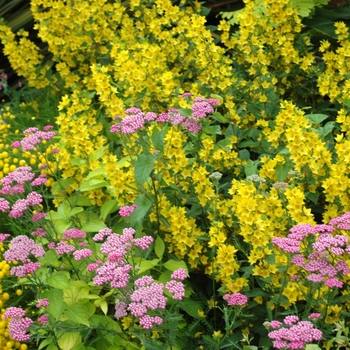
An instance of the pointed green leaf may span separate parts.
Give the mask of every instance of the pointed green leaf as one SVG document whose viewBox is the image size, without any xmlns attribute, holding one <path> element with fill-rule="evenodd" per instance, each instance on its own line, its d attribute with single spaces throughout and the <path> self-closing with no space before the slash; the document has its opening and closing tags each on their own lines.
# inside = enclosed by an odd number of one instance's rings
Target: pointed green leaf
<svg viewBox="0 0 350 350">
<path fill-rule="evenodd" d="M 161 259 L 153 259 L 152 261 L 148 260 L 142 260 L 140 265 L 139 266 L 138 274 L 142 274 L 147 271 L 151 269 L 157 265 L 160 260 Z"/>
<path fill-rule="evenodd" d="M 78 332 L 59 332 L 58 335 L 58 343 L 61 349 L 68 350 L 74 349 L 73 348 L 73 347 L 81 343 L 81 334 Z"/>
<path fill-rule="evenodd" d="M 52 289 L 43 293 L 43 297 L 48 299 L 48 300 L 50 304 L 47 308 L 46 306 L 46 311 L 57 320 L 59 320 L 61 316 L 64 309 L 65 309 L 66 305 L 63 301 L 63 291 L 59 289 Z"/>
<path fill-rule="evenodd" d="M 187 272 L 188 270 L 185 262 L 181 260 L 175 260 L 171 259 L 164 263 L 164 265 L 167 269 L 171 271 L 175 271 L 179 269 L 180 268 L 184 268 Z"/>
<path fill-rule="evenodd" d="M 85 181 L 80 185 L 79 190 L 83 192 L 86 191 L 90 191 L 96 189 L 103 188 L 101 187 L 106 187 L 110 184 L 108 182 L 102 179 L 90 179 L 92 180 Z"/>
<path fill-rule="evenodd" d="M 106 300 L 101 300 L 100 304 L 99 306 L 102 311 L 106 316 L 108 312 L 108 302 L 107 304 Z"/>
<path fill-rule="evenodd" d="M 151 202 L 145 194 L 139 194 L 134 203 L 138 206 L 137 207 L 132 213 L 129 218 L 131 224 L 133 225 L 137 223 L 137 222 L 141 222 L 149 210 L 152 204 Z"/>
<path fill-rule="evenodd" d="M 165 249 L 165 244 L 163 240 L 158 236 L 156 239 L 155 244 L 155 252 L 158 258 L 161 259 L 162 259 Z"/>
<path fill-rule="evenodd" d="M 76 304 L 71 305 L 66 309 L 64 313 L 67 318 L 71 321 L 78 324 L 83 324 L 87 326 L 90 326 L 89 321 L 89 314 L 84 304 L 78 303 L 74 303 Z"/>
<path fill-rule="evenodd" d="M 91 221 L 90 221 L 81 228 L 82 231 L 87 232 L 97 232 L 107 227 L 102 221 L 97 220 L 93 220 Z"/>
<path fill-rule="evenodd" d="M 51 286 L 58 289 L 64 289 L 69 288 L 70 284 L 69 285 L 69 280 L 67 276 L 63 274 L 57 274 L 54 274 L 47 279 L 46 283 Z"/>
<path fill-rule="evenodd" d="M 155 156 L 151 154 L 140 154 L 137 159 L 135 165 L 134 169 L 136 182 L 140 185 L 141 185 L 147 180 L 154 168 Z"/>
<path fill-rule="evenodd" d="M 110 213 L 115 212 L 118 207 L 118 205 L 117 201 L 113 199 L 114 200 L 110 200 L 104 203 L 101 208 L 101 217 L 104 221 L 106 218 Z"/>
</svg>

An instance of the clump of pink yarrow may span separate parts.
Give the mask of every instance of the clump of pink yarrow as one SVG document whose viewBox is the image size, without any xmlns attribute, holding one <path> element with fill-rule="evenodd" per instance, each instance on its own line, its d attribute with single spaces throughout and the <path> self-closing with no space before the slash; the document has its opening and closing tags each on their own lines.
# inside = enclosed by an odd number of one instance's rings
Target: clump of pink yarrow
<svg viewBox="0 0 350 350">
<path fill-rule="evenodd" d="M 23 263 L 23 265 L 13 266 L 10 271 L 11 275 L 14 275 L 18 277 L 24 277 L 29 274 L 32 274 L 41 266 L 39 262 L 33 262 L 32 259 L 41 257 L 45 255 L 45 251 L 44 248 L 33 240 L 24 235 L 20 235 L 12 239 L 10 248 L 4 253 L 4 257 L 7 262 L 11 262 L 16 261 Z"/>
<path fill-rule="evenodd" d="M 200 97 L 196 97 L 189 111 L 184 114 L 182 110 L 175 108 L 170 108 L 165 112 L 157 114 L 153 112 L 142 112 L 139 108 L 133 107 L 125 110 L 126 117 L 122 118 L 119 116 L 115 116 L 116 123 L 110 128 L 110 132 L 114 133 L 131 134 L 136 132 L 144 127 L 148 123 L 154 121 L 160 123 L 169 123 L 175 126 L 179 125 L 180 126 L 192 133 L 198 133 L 201 129 L 200 120 L 208 116 L 209 114 L 214 113 L 214 106 L 219 104 L 218 100 L 212 98 L 208 99 Z M 179 97 L 185 98 L 190 97 L 192 93 L 185 93 Z"/>
<path fill-rule="evenodd" d="M 293 315 L 289 315 L 284 318 L 283 322 L 278 321 L 274 320 L 270 322 L 266 322 L 264 325 L 271 331 L 268 333 L 268 337 L 273 340 L 273 347 L 277 349 L 305 349 L 306 345 L 311 343 L 321 341 L 323 334 L 319 329 L 315 328 L 313 323 L 309 321 L 301 321 L 298 317 Z M 317 319 L 319 314 L 314 313 L 309 316 L 309 319 Z"/>
<path fill-rule="evenodd" d="M 272 239 L 272 242 L 282 250 L 292 255 L 291 263 L 300 268 L 295 280 L 303 276 L 308 280 L 314 283 L 321 283 L 330 288 L 342 288 L 344 284 L 341 279 L 349 274 L 350 270 L 346 262 L 347 256 L 350 252 L 349 238 L 343 234 L 340 230 L 350 230 L 350 215 L 347 213 L 342 216 L 331 220 L 328 225 L 323 224 L 313 226 L 309 224 L 301 224 L 297 225 L 290 230 L 290 234 L 286 237 L 277 237 Z"/>
<path fill-rule="evenodd" d="M 30 339 L 30 335 L 26 333 L 33 322 L 29 317 L 25 317 L 26 311 L 20 308 L 14 307 L 10 307 L 5 310 L 4 317 L 6 319 L 11 319 L 8 325 L 9 329 L 9 335 L 13 340 L 21 342 L 27 341 Z"/>
</svg>

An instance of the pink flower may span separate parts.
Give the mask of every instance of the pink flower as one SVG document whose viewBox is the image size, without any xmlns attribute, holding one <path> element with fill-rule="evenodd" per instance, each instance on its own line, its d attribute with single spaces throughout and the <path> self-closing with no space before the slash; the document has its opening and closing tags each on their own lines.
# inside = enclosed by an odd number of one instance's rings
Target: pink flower
<svg viewBox="0 0 350 350">
<path fill-rule="evenodd" d="M 49 314 L 45 314 L 39 317 L 38 317 L 37 321 L 39 321 L 37 322 L 43 325 L 47 325 L 49 321 Z"/>
<path fill-rule="evenodd" d="M 72 228 L 67 230 L 66 230 L 63 235 L 63 239 L 65 240 L 74 239 L 79 239 L 84 238 L 86 237 L 86 233 L 76 228 Z"/>
<path fill-rule="evenodd" d="M 240 293 L 236 293 L 232 294 L 225 294 L 223 297 L 224 300 L 228 301 L 228 305 L 231 306 L 242 306 L 248 302 L 248 298 L 244 295 Z"/>
<path fill-rule="evenodd" d="M 37 308 L 44 307 L 48 307 L 50 304 L 47 298 L 46 298 L 39 300 L 39 301 L 36 305 Z"/>
<path fill-rule="evenodd" d="M 185 269 L 181 268 L 177 270 L 172 273 L 171 276 L 172 279 L 183 280 L 187 278 L 187 273 Z"/>
<path fill-rule="evenodd" d="M 168 282 L 167 282 L 165 286 L 165 289 L 170 293 L 173 295 L 173 300 L 181 300 L 184 298 L 185 294 L 185 290 L 184 286 L 182 282 L 174 281 L 176 280 L 172 280 Z"/>
<path fill-rule="evenodd" d="M 5 319 L 11 318 L 11 319 L 8 325 L 9 329 L 9 335 L 13 340 L 21 342 L 28 341 L 30 338 L 29 334 L 26 333 L 28 329 L 33 322 L 30 318 L 24 317 L 26 312 L 23 309 L 15 307 L 8 307 L 4 315 Z"/>
<path fill-rule="evenodd" d="M 119 319 L 123 317 L 127 316 L 127 304 L 125 302 L 121 301 L 115 305 L 115 312 L 114 317 L 117 319 Z"/>
<path fill-rule="evenodd" d="M 92 256 L 92 251 L 89 249 L 80 249 L 82 250 L 77 250 L 73 252 L 74 259 L 77 261 L 84 259 L 86 259 L 88 257 Z"/>
<path fill-rule="evenodd" d="M 0 210 L 1 212 L 5 212 L 10 210 L 10 204 L 6 199 L 2 198 L 0 198 Z"/>
<path fill-rule="evenodd" d="M 56 247 L 56 253 L 59 255 L 68 254 L 74 251 L 75 249 L 75 247 L 71 245 L 69 245 L 65 242 L 59 242 Z"/>
<path fill-rule="evenodd" d="M 123 119 L 122 120 L 121 125 L 121 129 L 123 134 L 131 134 L 142 128 L 144 125 L 144 119 L 142 114 L 134 114 L 136 115 L 131 115 L 127 116 Z"/>
<path fill-rule="evenodd" d="M 129 217 L 133 211 L 138 207 L 136 206 L 138 205 L 134 204 L 130 206 L 125 206 L 121 207 L 119 211 L 119 215 L 125 217 Z"/>
</svg>

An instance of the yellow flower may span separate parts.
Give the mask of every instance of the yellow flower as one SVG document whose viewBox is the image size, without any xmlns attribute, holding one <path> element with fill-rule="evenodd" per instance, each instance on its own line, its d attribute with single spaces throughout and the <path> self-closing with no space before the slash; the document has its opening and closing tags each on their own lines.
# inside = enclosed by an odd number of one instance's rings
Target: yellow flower
<svg viewBox="0 0 350 350">
<path fill-rule="evenodd" d="M 223 333 L 222 335 L 221 331 L 214 331 L 214 333 L 212 335 L 213 338 L 216 339 L 221 339 L 223 337 Z"/>
<path fill-rule="evenodd" d="M 201 318 L 206 318 L 206 317 L 205 313 L 201 310 L 198 310 L 198 316 Z"/>
</svg>

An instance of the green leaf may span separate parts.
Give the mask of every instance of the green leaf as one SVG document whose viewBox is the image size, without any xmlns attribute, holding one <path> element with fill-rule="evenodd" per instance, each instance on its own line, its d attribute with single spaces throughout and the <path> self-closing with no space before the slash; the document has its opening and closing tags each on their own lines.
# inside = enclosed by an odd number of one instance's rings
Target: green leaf
<svg viewBox="0 0 350 350">
<path fill-rule="evenodd" d="M 105 176 L 106 174 L 105 168 L 103 167 L 95 169 L 94 170 L 90 172 L 84 180 L 88 180 L 94 178 L 94 177 Z"/>
<path fill-rule="evenodd" d="M 256 174 L 257 174 L 258 163 L 251 160 L 248 160 L 246 165 L 244 169 L 245 173 L 246 176 L 250 176 Z"/>
<path fill-rule="evenodd" d="M 58 192 L 63 191 L 67 188 L 76 181 L 75 180 L 74 178 L 69 178 L 67 179 L 60 179 L 54 183 L 54 184 L 52 187 L 52 192 L 53 194 L 57 194 Z"/>
<path fill-rule="evenodd" d="M 306 195 L 306 198 L 313 202 L 315 204 L 317 204 L 319 196 L 319 193 L 306 192 L 305 197 Z"/>
<path fill-rule="evenodd" d="M 329 118 L 329 116 L 324 114 L 309 114 L 304 116 L 313 124 L 319 124 L 321 123 L 328 118 Z"/>
<path fill-rule="evenodd" d="M 179 110 L 181 115 L 185 117 L 189 117 L 192 116 L 193 111 L 191 110 L 193 109 L 187 108 L 180 108 L 180 110 Z"/>
<path fill-rule="evenodd" d="M 157 265 L 160 260 L 161 259 L 154 259 L 152 260 L 142 260 L 140 265 L 139 266 L 138 274 L 142 274 L 147 271 L 151 269 Z"/>
<path fill-rule="evenodd" d="M 100 304 L 99 305 L 100 308 L 105 315 L 107 315 L 108 311 L 108 302 L 107 304 L 106 300 L 101 300 Z"/>
<path fill-rule="evenodd" d="M 88 197 L 84 196 L 79 196 L 75 197 L 69 199 L 76 205 L 81 206 L 90 206 L 92 205 L 91 201 Z"/>
<path fill-rule="evenodd" d="M 84 211 L 84 208 L 80 207 L 76 207 L 72 209 L 69 213 L 69 217 L 74 216 L 74 215 L 83 211 Z"/>
<path fill-rule="evenodd" d="M 159 259 L 162 259 L 165 249 L 165 244 L 163 240 L 158 236 L 156 239 L 155 243 L 155 247 L 154 249 L 156 254 Z"/>
<path fill-rule="evenodd" d="M 254 147 L 258 146 L 258 142 L 251 140 L 248 140 L 240 142 L 238 146 L 239 148 Z"/>
<path fill-rule="evenodd" d="M 76 286 L 73 285 L 73 280 L 70 284 L 70 288 L 64 290 L 63 301 L 69 306 L 76 303 L 80 300 L 83 299 L 88 298 L 89 293 L 89 289 L 88 287 Z"/>
<path fill-rule="evenodd" d="M 68 350 L 70 350 L 75 346 L 81 343 L 81 334 L 78 332 L 59 332 L 58 335 L 58 343 L 61 349 Z"/>
<path fill-rule="evenodd" d="M 228 123 L 228 119 L 224 117 L 221 113 L 217 112 L 213 113 L 215 114 L 212 114 L 213 119 L 214 119 L 220 122 L 221 123 Z"/>
<path fill-rule="evenodd" d="M 198 313 L 198 311 L 203 311 L 203 307 L 201 303 L 194 300 L 184 299 L 179 303 L 179 307 L 186 312 L 186 313 L 194 318 L 199 319 L 200 317 Z"/>
<path fill-rule="evenodd" d="M 160 130 L 157 129 L 159 128 L 154 127 L 152 132 L 152 136 L 151 137 L 154 148 L 156 150 L 163 152 L 164 148 L 164 138 L 166 129 L 165 127 Z"/>
<path fill-rule="evenodd" d="M 145 194 L 139 194 L 136 199 L 134 203 L 138 206 L 137 207 L 132 213 L 129 218 L 131 224 L 133 225 L 137 223 L 138 222 L 142 222 L 142 221 L 149 210 L 152 204 L 152 203 Z"/>
<path fill-rule="evenodd" d="M 108 182 L 102 179 L 90 179 L 92 180 L 85 181 L 80 185 L 79 190 L 83 192 L 86 191 L 90 191 L 96 189 L 103 188 L 101 187 L 106 187 L 110 184 Z"/>
<path fill-rule="evenodd" d="M 301 17 L 308 17 L 312 12 L 315 8 L 317 6 L 328 4 L 329 0 L 291 0 L 292 7 L 296 9 Z"/>
<path fill-rule="evenodd" d="M 171 259 L 164 263 L 164 267 L 171 271 L 175 271 L 179 269 L 180 268 L 184 268 L 188 273 L 188 270 L 185 262 L 181 260 L 177 260 Z"/>
<path fill-rule="evenodd" d="M 63 291 L 59 289 L 52 289 L 48 291 L 43 292 L 43 298 L 47 298 L 50 304 L 47 308 L 46 306 L 46 311 L 57 320 L 59 320 L 61 316 L 64 309 L 65 309 L 66 305 L 63 301 Z"/>
<path fill-rule="evenodd" d="M 220 125 L 212 125 L 210 126 L 204 127 L 203 126 L 202 131 L 208 134 L 210 134 L 214 136 L 217 134 L 220 135 L 222 134 Z"/>
<path fill-rule="evenodd" d="M 51 286 L 58 289 L 64 289 L 69 288 L 70 284 L 69 285 L 69 280 L 67 276 L 63 274 L 62 274 L 57 273 L 52 275 L 47 279 L 46 283 Z"/>
<path fill-rule="evenodd" d="M 77 166 L 81 166 L 85 164 L 86 162 L 86 160 L 81 158 L 73 158 L 75 159 L 71 159 L 69 162 L 69 163 Z"/>
<path fill-rule="evenodd" d="M 92 153 L 89 157 L 91 161 L 95 161 L 101 158 L 105 152 L 106 148 L 107 147 L 102 147 L 98 148 L 94 153 Z"/>
<path fill-rule="evenodd" d="M 82 231 L 87 232 L 97 232 L 107 227 L 104 222 L 97 220 L 93 220 L 91 221 L 90 221 L 81 228 Z"/>
<path fill-rule="evenodd" d="M 52 339 L 46 339 L 44 340 L 40 343 L 40 344 L 38 348 L 38 350 L 40 350 L 48 345 L 52 343 Z"/>
<path fill-rule="evenodd" d="M 87 326 L 90 326 L 89 319 L 89 314 L 85 306 L 86 305 L 84 305 L 80 303 L 76 303 L 76 304 L 71 305 L 66 309 L 64 313 L 67 318 L 71 321 L 78 324 L 83 324 Z"/>
<path fill-rule="evenodd" d="M 283 163 L 285 164 L 277 164 L 276 169 L 276 174 L 279 182 L 283 182 L 286 178 L 288 174 L 289 171 L 293 168 L 293 164 L 288 162 Z"/>
<path fill-rule="evenodd" d="M 126 166 L 130 163 L 136 160 L 138 158 L 135 156 L 127 156 L 125 157 L 124 157 L 117 162 L 117 166 L 120 168 L 122 168 Z"/>
<path fill-rule="evenodd" d="M 305 350 L 321 350 L 321 348 L 316 344 L 307 344 L 305 348 Z"/>
<path fill-rule="evenodd" d="M 118 202 L 114 199 L 112 200 L 110 200 L 104 203 L 101 208 L 101 215 L 100 215 L 103 220 L 105 220 L 107 216 L 111 213 L 116 211 L 118 207 Z"/>
<path fill-rule="evenodd" d="M 58 347 L 53 344 L 51 344 L 45 349 L 48 350 L 60 350 Z"/>
<path fill-rule="evenodd" d="M 147 180 L 154 168 L 155 156 L 151 154 L 139 154 L 137 158 L 134 168 L 136 182 L 140 185 L 141 185 Z"/>
<path fill-rule="evenodd" d="M 250 152 L 248 150 L 244 149 L 245 150 L 241 150 L 237 153 L 239 154 L 239 158 L 242 160 L 249 160 L 250 158 Z"/>
</svg>

